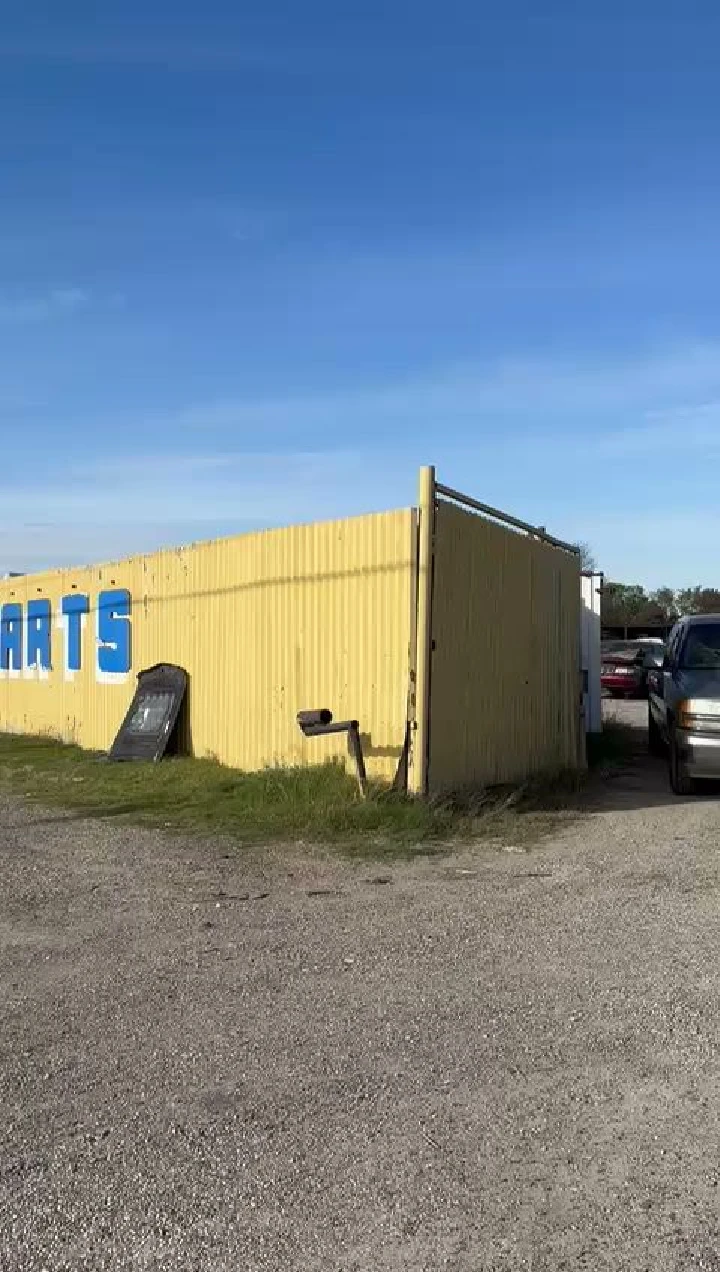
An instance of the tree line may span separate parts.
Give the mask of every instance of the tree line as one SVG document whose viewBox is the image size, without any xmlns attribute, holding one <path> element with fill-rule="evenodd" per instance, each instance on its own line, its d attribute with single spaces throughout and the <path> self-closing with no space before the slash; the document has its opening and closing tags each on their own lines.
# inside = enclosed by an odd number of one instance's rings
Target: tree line
<svg viewBox="0 0 720 1272">
<path fill-rule="evenodd" d="M 667 625 L 684 615 L 711 613 L 720 613 L 720 590 L 698 586 L 676 590 L 664 586 L 648 593 L 641 585 L 604 581 L 602 593 L 602 623 L 607 626 L 652 625 Z"/>
<path fill-rule="evenodd" d="M 659 625 L 670 625 L 680 616 L 710 613 L 720 613 L 720 590 L 699 585 L 682 589 L 673 589 L 667 586 L 648 592 L 640 584 L 625 584 L 604 580 L 602 595 L 602 621 L 605 626 Z M 578 543 L 577 548 L 580 555 L 583 570 L 597 572 L 597 565 L 590 547 L 585 543 Z"/>
</svg>

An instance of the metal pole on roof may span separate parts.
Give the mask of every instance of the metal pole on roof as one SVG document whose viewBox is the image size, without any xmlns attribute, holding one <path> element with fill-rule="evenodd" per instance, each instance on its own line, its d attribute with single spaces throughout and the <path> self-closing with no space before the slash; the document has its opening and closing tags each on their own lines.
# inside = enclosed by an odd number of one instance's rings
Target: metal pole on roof
<svg viewBox="0 0 720 1272">
<path fill-rule="evenodd" d="M 415 724 L 408 778 L 408 790 L 420 796 L 427 794 L 430 733 L 430 688 L 432 633 L 432 583 L 436 488 L 434 467 L 428 466 L 420 469 L 418 501 L 419 525 L 417 598 L 417 641 L 415 699 Z"/>
</svg>

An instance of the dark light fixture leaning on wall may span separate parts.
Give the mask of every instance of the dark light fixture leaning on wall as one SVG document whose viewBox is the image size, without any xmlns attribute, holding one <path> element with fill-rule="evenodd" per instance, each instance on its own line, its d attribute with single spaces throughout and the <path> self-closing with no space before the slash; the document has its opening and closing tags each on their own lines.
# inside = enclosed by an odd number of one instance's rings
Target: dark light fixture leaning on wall
<svg viewBox="0 0 720 1272">
<path fill-rule="evenodd" d="M 332 712 L 328 709 L 301 710 L 297 716 L 297 722 L 304 736 L 309 737 L 343 733 L 347 733 L 348 749 L 354 760 L 359 790 L 364 799 L 367 795 L 368 784 L 358 721 L 352 720 L 333 722 Z"/>
</svg>

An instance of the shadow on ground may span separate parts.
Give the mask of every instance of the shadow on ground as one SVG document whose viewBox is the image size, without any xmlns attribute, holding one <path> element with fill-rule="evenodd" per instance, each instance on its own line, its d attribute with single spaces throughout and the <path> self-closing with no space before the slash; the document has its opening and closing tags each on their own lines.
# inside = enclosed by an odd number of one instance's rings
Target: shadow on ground
<svg viewBox="0 0 720 1272">
<path fill-rule="evenodd" d="M 622 701 L 604 700 L 603 714 L 605 727 L 620 729 L 624 738 L 622 753 L 605 763 L 599 763 L 596 774 L 591 776 L 586 793 L 588 806 L 609 810 L 627 810 L 664 807 L 676 807 L 685 803 L 694 805 L 700 802 L 717 802 L 720 798 L 720 782 L 704 782 L 699 784 L 697 794 L 680 798 L 670 789 L 667 760 L 649 754 L 647 724 L 647 703 L 643 701 Z"/>
</svg>

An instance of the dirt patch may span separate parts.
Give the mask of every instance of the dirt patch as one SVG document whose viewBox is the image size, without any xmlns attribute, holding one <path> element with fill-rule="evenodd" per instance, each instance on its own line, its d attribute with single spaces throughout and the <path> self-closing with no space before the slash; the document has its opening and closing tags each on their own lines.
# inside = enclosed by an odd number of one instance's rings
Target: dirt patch
<svg viewBox="0 0 720 1272">
<path fill-rule="evenodd" d="M 589 817 L 529 852 L 466 847 L 461 854 L 372 869 L 276 848 L 242 853 L 216 841 L 41 814 L 11 800 L 0 806 L 0 1012 L 0 1097 L 4 1112 L 0 1164 L 0 1266 L 15 1269 L 237 1269 L 457 1269 L 678 1269 L 709 1266 L 720 1243 L 717 1200 L 719 931 L 717 921 L 719 803 L 678 801 L 669 794 L 662 765 L 646 767 L 639 750 L 635 773 L 606 780 Z"/>
</svg>

